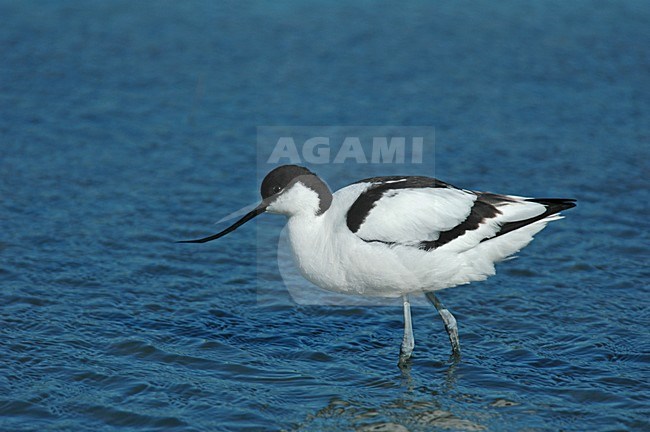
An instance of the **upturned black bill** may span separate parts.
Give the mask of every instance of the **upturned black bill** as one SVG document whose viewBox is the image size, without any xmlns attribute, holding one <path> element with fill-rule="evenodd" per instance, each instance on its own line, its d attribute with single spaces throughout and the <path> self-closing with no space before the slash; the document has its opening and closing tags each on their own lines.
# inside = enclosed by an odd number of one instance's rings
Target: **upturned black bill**
<svg viewBox="0 0 650 432">
<path fill-rule="evenodd" d="M 191 240 L 186 240 L 176 242 L 178 243 L 203 243 L 211 241 L 219 238 L 235 230 L 239 227 L 252 219 L 265 211 L 268 204 L 264 202 L 262 203 L 239 220 L 229 227 L 222 231 L 216 234 L 203 238 Z"/>
</svg>

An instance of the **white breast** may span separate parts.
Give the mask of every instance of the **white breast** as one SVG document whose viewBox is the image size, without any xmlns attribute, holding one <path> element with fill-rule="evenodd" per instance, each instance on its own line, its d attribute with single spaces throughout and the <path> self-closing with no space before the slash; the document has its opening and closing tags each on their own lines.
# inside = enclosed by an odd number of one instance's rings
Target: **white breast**
<svg viewBox="0 0 650 432">
<path fill-rule="evenodd" d="M 321 216 L 310 216 L 298 215 L 290 217 L 287 225 L 289 240 L 298 269 L 305 278 L 322 288 L 337 292 L 384 296 L 398 296 L 400 291 L 405 289 L 415 291 L 421 289 L 421 282 L 413 271 L 405 266 L 398 249 L 391 248 L 382 243 L 366 242 L 350 231 L 345 220 L 347 210 L 365 187 L 361 184 L 355 184 L 335 192 L 331 208 Z"/>
</svg>

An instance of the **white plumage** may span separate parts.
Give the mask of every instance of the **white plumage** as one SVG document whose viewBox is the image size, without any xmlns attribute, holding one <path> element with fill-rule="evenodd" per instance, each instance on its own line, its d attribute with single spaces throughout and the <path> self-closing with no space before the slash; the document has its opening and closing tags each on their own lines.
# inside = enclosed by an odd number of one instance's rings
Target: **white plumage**
<svg viewBox="0 0 650 432">
<path fill-rule="evenodd" d="M 524 248 L 548 222 L 560 218 L 554 215 L 482 243 L 485 238 L 494 237 L 502 223 L 518 221 L 538 216 L 545 211 L 545 206 L 516 197 L 510 197 L 513 201 L 504 203 L 498 208 L 503 214 L 483 221 L 478 227 L 433 250 L 427 251 L 414 246 L 421 241 L 438 239 L 441 232 L 449 231 L 467 218 L 477 197 L 471 192 L 458 189 L 399 189 L 378 201 L 356 233 L 351 232 L 346 225 L 346 216 L 349 208 L 372 183 L 363 182 L 346 187 L 334 192 L 331 207 L 321 215 L 314 215 L 317 204 L 315 192 L 311 201 L 301 199 L 298 192 L 288 191 L 282 206 L 270 206 L 267 211 L 289 215 L 288 234 L 296 262 L 303 276 L 318 286 L 332 291 L 371 296 L 399 297 L 407 293 L 438 290 L 484 279 L 494 274 L 494 264 Z M 284 203 L 300 201 L 302 210 L 311 202 L 312 210 L 293 215 Z"/>
<path fill-rule="evenodd" d="M 286 214 L 289 240 L 297 266 L 303 276 L 321 288 L 336 292 L 369 296 L 402 297 L 404 301 L 405 333 L 400 356 L 401 364 L 409 358 L 414 345 L 410 319 L 409 293 L 423 292 L 439 311 L 449 334 L 454 354 L 460 354 L 455 319 L 436 297 L 434 291 L 485 279 L 495 273 L 494 265 L 525 247 L 548 222 L 560 219 L 559 211 L 573 207 L 575 200 L 559 199 L 536 199 L 463 190 L 432 178 L 422 177 L 380 177 L 363 180 L 332 193 L 320 179 L 306 168 L 289 165 L 277 168 L 268 174 L 262 184 L 262 203 L 234 225 L 215 235 L 190 242 L 206 242 L 223 236 L 262 212 Z"/>
</svg>

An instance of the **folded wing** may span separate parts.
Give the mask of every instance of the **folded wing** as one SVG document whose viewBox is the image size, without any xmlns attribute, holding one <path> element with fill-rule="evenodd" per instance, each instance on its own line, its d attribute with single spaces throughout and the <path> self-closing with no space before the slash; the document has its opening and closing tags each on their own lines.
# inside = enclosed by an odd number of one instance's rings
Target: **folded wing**
<svg viewBox="0 0 650 432">
<path fill-rule="evenodd" d="M 534 199 L 463 190 L 435 179 L 426 177 L 380 177 L 360 181 L 369 185 L 350 208 L 346 216 L 347 227 L 364 241 L 417 247 L 424 250 L 443 248 L 459 252 L 475 247 L 482 242 L 505 234 L 574 206 L 573 200 L 557 199 Z"/>
</svg>

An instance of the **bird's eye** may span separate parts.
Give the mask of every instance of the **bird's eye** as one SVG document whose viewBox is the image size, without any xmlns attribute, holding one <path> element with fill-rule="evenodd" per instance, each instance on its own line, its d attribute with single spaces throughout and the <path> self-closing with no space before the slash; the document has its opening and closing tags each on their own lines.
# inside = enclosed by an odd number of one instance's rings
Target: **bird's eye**
<svg viewBox="0 0 650 432">
<path fill-rule="evenodd" d="M 280 192 L 282 188 L 278 185 L 274 185 L 276 186 L 273 186 L 272 190 L 273 194 L 276 194 Z"/>
</svg>

